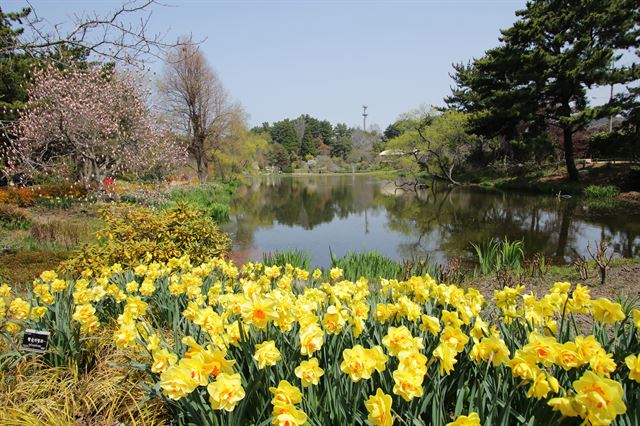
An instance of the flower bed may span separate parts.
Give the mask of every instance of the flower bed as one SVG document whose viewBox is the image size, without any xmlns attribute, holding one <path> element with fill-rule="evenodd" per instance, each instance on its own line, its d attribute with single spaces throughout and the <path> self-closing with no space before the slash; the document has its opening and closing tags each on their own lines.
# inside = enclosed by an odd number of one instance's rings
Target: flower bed
<svg viewBox="0 0 640 426">
<path fill-rule="evenodd" d="M 340 269 L 308 271 L 289 266 L 268 266 L 250 262 L 239 268 L 218 258 L 194 266 L 186 256 L 161 263 L 142 264 L 127 272 L 118 265 L 83 271 L 82 278 L 65 280 L 48 271 L 34 282 L 31 299 L 12 298 L 8 286 L 0 287 L 3 329 L 8 338 L 19 338 L 23 328 L 47 329 L 52 333 L 49 353 L 42 356 L 51 366 L 71 363 L 88 372 L 96 362 L 89 349 L 92 336 L 112 326 L 115 345 L 132 351 L 125 365 L 141 373 L 149 398 L 163 401 L 178 424 L 244 425 L 347 424 L 504 424 L 633 424 L 640 416 L 640 311 L 632 301 L 616 302 L 604 298 L 591 300 L 588 287 L 562 282 L 554 283 L 543 297 L 537 298 L 521 286 L 499 290 L 489 302 L 476 290 L 437 283 L 427 275 L 403 281 L 381 279 L 373 285 L 365 279 L 346 281 Z"/>
<path fill-rule="evenodd" d="M 72 201 L 81 201 L 87 194 L 85 188 L 80 185 L 72 184 L 61 184 L 59 185 L 49 185 L 37 186 L 0 188 L 0 203 L 12 204 L 22 207 L 28 207 L 33 206 L 39 202 L 55 207 L 60 205 L 64 206 Z"/>
</svg>

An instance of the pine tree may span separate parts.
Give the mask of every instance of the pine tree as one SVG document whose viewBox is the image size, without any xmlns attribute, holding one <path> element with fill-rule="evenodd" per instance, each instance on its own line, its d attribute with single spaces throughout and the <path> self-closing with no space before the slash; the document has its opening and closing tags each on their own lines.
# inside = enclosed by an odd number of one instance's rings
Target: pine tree
<svg viewBox="0 0 640 426">
<path fill-rule="evenodd" d="M 456 86 L 447 101 L 451 106 L 473 113 L 472 123 L 475 131 L 488 136 L 503 135 L 510 138 L 518 137 L 518 128 L 535 135 L 550 125 L 562 129 L 565 162 L 570 179 L 575 180 L 579 178 L 574 158 L 573 135 L 587 126 L 591 121 L 620 111 L 621 104 L 615 99 L 604 105 L 594 106 L 589 103 L 588 90 L 595 87 L 616 83 L 625 84 L 638 79 L 638 72 L 635 68 L 619 64 L 624 53 L 638 47 L 640 32 L 640 7 L 637 0 L 535 0 L 527 3 L 526 9 L 516 12 L 519 19 L 511 28 L 502 31 L 501 46 L 491 50 L 468 66 L 456 65 L 454 78 Z"/>
</svg>

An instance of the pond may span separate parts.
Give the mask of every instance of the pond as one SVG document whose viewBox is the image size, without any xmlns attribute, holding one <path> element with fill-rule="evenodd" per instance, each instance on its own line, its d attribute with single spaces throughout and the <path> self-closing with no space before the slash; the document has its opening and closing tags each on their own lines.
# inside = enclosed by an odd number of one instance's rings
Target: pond
<svg viewBox="0 0 640 426">
<path fill-rule="evenodd" d="M 542 253 L 556 263 L 568 263 L 579 254 L 588 257 L 587 244 L 603 238 L 610 242 L 617 256 L 632 257 L 640 255 L 640 213 L 597 209 L 577 197 L 570 199 L 469 187 L 448 187 L 443 185 L 412 191 L 398 190 L 393 182 L 379 179 L 371 175 L 347 175 L 265 176 L 239 188 L 233 200 L 230 222 L 222 228 L 232 236 L 234 257 L 239 261 L 261 260 L 264 253 L 296 247 L 311 255 L 314 265 L 325 267 L 331 264 L 330 249 L 337 257 L 351 251 L 373 250 L 395 260 L 425 258 L 442 263 L 454 257 L 469 259 L 474 255 L 470 242 L 481 242 L 491 238 L 524 239 L 526 254 Z"/>
</svg>

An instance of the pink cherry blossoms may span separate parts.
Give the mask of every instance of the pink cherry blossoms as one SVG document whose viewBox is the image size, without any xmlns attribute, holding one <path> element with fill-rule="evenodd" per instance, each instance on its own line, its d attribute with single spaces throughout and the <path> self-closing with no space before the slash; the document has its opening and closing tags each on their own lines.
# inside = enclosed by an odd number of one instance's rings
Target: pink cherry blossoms
<svg viewBox="0 0 640 426">
<path fill-rule="evenodd" d="M 17 123 L 18 136 L 9 155 L 18 171 L 52 173 L 73 178 L 87 186 L 123 172 L 131 172 L 138 175 L 160 168 L 169 169 L 186 160 L 186 150 L 151 114 L 145 103 L 142 92 L 134 79 L 116 72 L 106 72 L 97 67 L 92 67 L 87 70 L 61 70 L 51 66 L 34 73 L 33 83 L 28 90 L 29 100 Z"/>
</svg>

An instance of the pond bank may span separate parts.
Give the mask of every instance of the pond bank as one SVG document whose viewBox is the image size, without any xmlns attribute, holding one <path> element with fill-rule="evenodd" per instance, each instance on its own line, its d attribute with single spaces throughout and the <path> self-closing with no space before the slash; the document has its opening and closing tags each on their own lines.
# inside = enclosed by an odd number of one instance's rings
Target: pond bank
<svg viewBox="0 0 640 426">
<path fill-rule="evenodd" d="M 503 174 L 492 171 L 481 171 L 466 174 L 460 180 L 465 184 L 476 185 L 551 195 L 561 194 L 576 195 L 582 194 L 585 188 L 591 185 L 604 186 L 616 186 L 622 194 L 640 191 L 640 170 L 635 169 L 629 164 L 617 164 L 595 163 L 580 168 L 580 180 L 576 182 L 569 179 L 563 168 L 542 168 L 528 172 L 521 170 L 513 170 L 508 174 Z"/>
<path fill-rule="evenodd" d="M 514 282 L 525 286 L 528 292 L 532 292 L 539 297 L 545 294 L 554 282 L 570 282 L 574 284 L 582 284 L 589 288 L 592 298 L 606 297 L 615 299 L 619 297 L 625 298 L 640 298 L 640 259 L 613 259 L 610 270 L 607 270 L 607 278 L 604 285 L 600 285 L 600 277 L 595 269 L 595 264 L 591 263 L 589 270 L 589 277 L 583 281 L 574 267 L 570 266 L 552 266 L 543 276 L 524 276 Z M 485 297 L 492 298 L 495 290 L 502 290 L 505 285 L 505 281 L 500 279 L 494 274 L 484 276 L 474 277 L 464 281 L 463 287 L 473 287 L 482 292 Z"/>
</svg>

